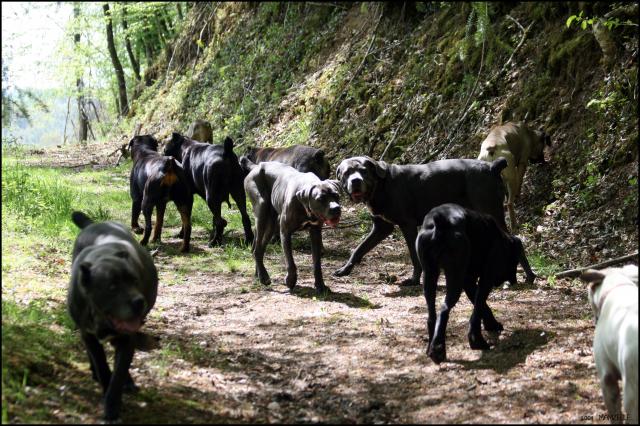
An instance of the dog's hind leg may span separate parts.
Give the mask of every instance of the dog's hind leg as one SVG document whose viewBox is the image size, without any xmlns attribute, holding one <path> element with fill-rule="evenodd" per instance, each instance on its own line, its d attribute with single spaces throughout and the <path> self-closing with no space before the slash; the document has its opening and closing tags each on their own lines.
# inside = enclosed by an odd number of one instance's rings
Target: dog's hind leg
<svg viewBox="0 0 640 426">
<path fill-rule="evenodd" d="M 273 219 L 270 214 L 270 206 L 263 200 L 255 200 L 254 205 L 254 211 L 256 222 L 256 234 L 253 243 L 253 252 L 256 265 L 256 276 L 263 285 L 268 285 L 272 282 L 264 265 L 264 258 L 265 250 L 273 231 Z"/>
<path fill-rule="evenodd" d="M 239 188 L 236 188 L 231 192 L 231 196 L 236 204 L 239 211 L 241 215 L 242 221 L 245 237 L 245 244 L 249 245 L 252 244 L 254 237 L 252 230 L 251 222 L 249 217 L 247 213 L 246 202 L 246 197 L 244 189 L 240 184 Z"/>
<path fill-rule="evenodd" d="M 601 374 L 600 380 L 604 401 L 611 419 L 611 423 L 617 423 L 622 419 L 621 404 L 620 389 L 618 384 L 619 376 L 616 374 L 608 371 Z"/>
<path fill-rule="evenodd" d="M 458 269 L 445 267 L 445 273 L 447 284 L 447 288 L 444 302 L 441 307 L 440 312 L 438 315 L 435 327 L 435 335 L 429 347 L 428 355 L 437 365 L 446 359 L 446 344 L 445 339 L 446 329 L 451 309 L 455 306 L 459 299 L 463 289 L 463 279 L 462 272 Z"/>
<path fill-rule="evenodd" d="M 496 320 L 491 310 L 485 302 L 481 312 L 482 318 L 482 322 L 485 330 L 493 332 L 500 332 L 504 330 L 504 328 L 502 324 Z M 470 302 L 474 304 L 476 299 L 476 295 L 477 287 L 475 283 L 478 277 L 472 276 L 468 276 L 465 282 L 465 286 L 464 290 Z"/>
<path fill-rule="evenodd" d="M 103 346 L 94 335 L 86 333 L 82 333 L 82 339 L 85 345 L 89 359 L 93 378 L 102 386 L 103 392 L 106 392 L 111 378 L 111 372 L 107 363 L 106 357 Z"/>
<path fill-rule="evenodd" d="M 151 239 L 152 242 L 161 242 L 161 233 L 163 225 L 165 211 L 166 209 L 166 201 L 158 201 L 156 208 L 156 220 Z"/>
<path fill-rule="evenodd" d="M 627 372 L 623 380 L 623 401 L 624 407 L 627 417 L 627 424 L 638 424 L 638 393 L 637 368 L 635 376 L 632 372 Z"/>
<path fill-rule="evenodd" d="M 437 287 L 437 283 L 439 275 L 439 268 L 437 263 L 430 262 L 426 265 L 424 261 L 422 262 L 423 268 L 423 274 L 424 278 L 423 283 L 423 291 L 427 306 L 428 311 L 427 326 L 429 342 L 432 342 L 434 338 L 435 327 L 437 315 L 435 306 L 435 302 Z"/>
<path fill-rule="evenodd" d="M 138 224 L 138 220 L 141 210 L 142 199 L 132 199 L 132 206 L 131 225 L 132 231 L 137 234 L 142 234 L 143 230 Z"/>
<path fill-rule="evenodd" d="M 148 242 L 150 237 L 152 225 L 152 215 L 154 204 L 147 198 L 145 198 L 142 203 L 142 212 L 145 219 L 145 224 L 143 237 L 139 244 L 146 245 Z"/>
<path fill-rule="evenodd" d="M 475 296 L 474 306 L 469 324 L 468 338 L 471 349 L 478 350 L 485 350 L 490 348 L 488 344 L 482 335 L 481 330 L 481 321 L 484 315 L 488 308 L 486 301 L 491 289 L 491 283 L 482 276 L 479 281 Z"/>
<path fill-rule="evenodd" d="M 225 228 L 227 224 L 226 220 L 222 218 L 221 213 L 221 205 L 223 200 L 218 197 L 215 197 L 211 194 L 207 194 L 207 203 L 209 208 L 213 215 L 212 222 L 212 231 L 208 245 L 211 247 L 222 243 L 222 236 Z"/>
<path fill-rule="evenodd" d="M 190 238 L 192 229 L 191 218 L 192 210 L 192 206 L 188 204 L 184 205 L 178 205 L 176 202 L 176 206 L 179 212 L 181 217 L 182 225 L 180 233 L 180 238 L 183 238 L 183 243 L 180 250 L 182 252 L 188 252 L 190 247 Z"/>
</svg>

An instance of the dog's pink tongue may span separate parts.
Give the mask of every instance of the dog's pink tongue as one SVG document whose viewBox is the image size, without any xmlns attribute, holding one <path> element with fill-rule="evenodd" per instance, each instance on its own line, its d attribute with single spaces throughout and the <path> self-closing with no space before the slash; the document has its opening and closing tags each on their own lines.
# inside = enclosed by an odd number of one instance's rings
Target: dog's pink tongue
<svg viewBox="0 0 640 426">
<path fill-rule="evenodd" d="M 340 218 L 341 217 L 337 217 L 333 219 L 327 219 L 325 220 L 325 224 L 329 225 L 330 227 L 334 228 L 338 225 Z"/>
<path fill-rule="evenodd" d="M 127 320 L 129 321 L 112 318 L 111 317 L 111 321 L 115 327 L 116 331 L 126 333 L 134 333 L 138 331 L 141 327 L 143 322 L 139 319 Z"/>
</svg>

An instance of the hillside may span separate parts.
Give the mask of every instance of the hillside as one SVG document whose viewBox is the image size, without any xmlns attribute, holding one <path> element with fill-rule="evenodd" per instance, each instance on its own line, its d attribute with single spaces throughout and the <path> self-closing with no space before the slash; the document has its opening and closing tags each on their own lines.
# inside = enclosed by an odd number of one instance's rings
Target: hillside
<svg viewBox="0 0 640 426">
<path fill-rule="evenodd" d="M 475 4 L 417 3 L 414 8 L 379 4 L 200 4 L 192 10 L 184 35 L 174 45 L 178 47 L 150 70 L 158 80 L 136 103 L 130 123 L 144 123 L 143 130 L 165 136 L 174 130 L 183 131 L 197 117 L 211 121 L 217 141 L 228 133 L 236 139 L 239 153 L 247 146 L 284 146 L 300 142 L 325 149 L 334 166 L 344 157 L 363 154 L 399 163 L 423 162 L 445 158 L 476 158 L 481 140 L 495 123 L 522 119 L 536 128 L 544 128 L 553 138 L 546 165 L 530 167 L 516 209 L 525 224 L 522 235 L 533 241 L 535 251 L 567 267 L 626 253 L 636 245 L 638 132 L 637 121 L 637 40 L 634 26 L 618 26 L 608 33 L 616 49 L 606 57 L 592 29 L 565 25 L 568 17 L 583 11 L 585 17 L 610 15 L 637 20 L 637 4 L 565 3 L 487 4 Z M 199 36 L 207 46 L 200 50 L 194 40 Z"/>
</svg>

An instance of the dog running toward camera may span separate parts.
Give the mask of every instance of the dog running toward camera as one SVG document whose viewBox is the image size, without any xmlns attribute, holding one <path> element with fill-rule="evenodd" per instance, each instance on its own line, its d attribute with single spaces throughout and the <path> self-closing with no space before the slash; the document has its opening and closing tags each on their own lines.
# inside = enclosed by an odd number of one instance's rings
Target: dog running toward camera
<svg viewBox="0 0 640 426">
<path fill-rule="evenodd" d="M 620 391 L 618 381 L 622 379 L 623 403 L 627 423 L 638 424 L 638 284 L 638 265 L 627 265 L 621 268 L 608 268 L 601 271 L 595 270 L 586 270 L 580 278 L 589 283 L 589 300 L 595 315 L 596 326 L 593 347 L 596 369 L 599 377 L 605 404 L 612 423 L 620 423 L 622 419 Z"/>
<path fill-rule="evenodd" d="M 151 242 L 160 242 L 166 207 L 169 200 L 173 201 L 179 211 L 182 222 L 182 227 L 179 235 L 183 240 L 181 252 L 189 252 L 191 229 L 191 217 L 193 202 L 193 195 L 190 190 L 184 172 L 180 163 L 170 156 L 162 156 L 157 151 L 158 141 L 149 134 L 132 138 L 129 144 L 132 153 L 133 165 L 130 176 L 130 193 L 132 200 L 131 228 L 136 233 L 144 233 L 141 244 L 146 245 L 149 240 L 151 232 L 151 219 L 153 208 L 156 207 L 156 221 Z M 141 210 L 145 219 L 145 227 L 143 232 L 138 224 L 138 218 Z"/>
<path fill-rule="evenodd" d="M 524 255 L 523 245 L 519 239 L 506 233 L 492 216 L 464 208 L 456 204 L 447 203 L 434 208 L 426 215 L 415 243 L 415 247 L 423 269 L 423 288 L 428 310 L 428 318 L 427 325 L 429 337 L 428 355 L 436 364 L 446 360 L 445 336 L 447 324 L 451 310 L 458 301 L 463 290 L 474 306 L 469 325 L 468 339 L 471 349 L 490 349 L 481 332 L 481 320 L 486 331 L 499 332 L 503 330 L 502 324 L 497 321 L 486 302 L 491 290 L 506 281 L 515 286 L 518 260 Z M 436 322 L 435 301 L 436 289 L 440 268 L 444 269 L 446 280 L 446 295 Z"/>
<path fill-rule="evenodd" d="M 140 245 L 123 225 L 115 222 L 95 223 L 83 213 L 74 212 L 71 219 L 81 230 L 74 244 L 71 277 L 68 292 L 68 311 L 79 330 L 88 355 L 93 378 L 101 385 L 104 393 L 104 419 L 110 421 L 118 420 L 123 390 L 132 392 L 137 389 L 129 372 L 135 349 L 150 350 L 157 346 L 157 341 L 139 330 L 156 300 L 158 281 L 157 271 L 149 252 Z M 103 345 L 108 340 L 115 348 L 115 360 L 113 374 L 109 368 Z"/>
</svg>

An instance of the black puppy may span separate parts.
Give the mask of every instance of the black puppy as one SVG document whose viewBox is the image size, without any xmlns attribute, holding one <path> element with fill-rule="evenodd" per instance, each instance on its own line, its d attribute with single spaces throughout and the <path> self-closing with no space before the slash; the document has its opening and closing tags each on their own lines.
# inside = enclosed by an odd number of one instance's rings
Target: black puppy
<svg viewBox="0 0 640 426">
<path fill-rule="evenodd" d="M 104 394 L 104 418 L 109 421 L 116 420 L 119 416 L 123 389 L 132 391 L 136 388 L 129 372 L 135 349 L 148 350 L 154 346 L 153 338 L 139 331 L 146 316 L 155 303 L 157 293 L 158 277 L 152 258 L 146 249 L 142 248 L 125 227 L 117 222 L 95 223 L 83 213 L 73 212 L 72 221 L 82 229 L 74 244 L 72 270 L 68 293 L 68 312 L 79 329 L 88 354 L 93 377 L 102 387 Z M 115 348 L 115 360 L 113 375 L 108 366 L 103 346 L 103 341 L 110 341 Z"/>
<path fill-rule="evenodd" d="M 424 217 L 432 208 L 445 203 L 453 203 L 492 215 L 501 227 L 506 230 L 503 207 L 504 187 L 500 174 L 507 165 L 505 158 L 500 158 L 490 163 L 484 161 L 464 159 L 446 159 L 418 165 L 395 165 L 363 156 L 344 159 L 337 168 L 337 176 L 345 190 L 354 202 L 364 202 L 372 214 L 373 228 L 366 238 L 354 250 L 349 259 L 334 275 L 339 276 L 348 275 L 356 264 L 372 249 L 380 242 L 392 233 L 395 225 L 400 228 L 407 244 L 413 266 L 413 275 L 404 284 L 419 285 L 421 268 L 415 252 L 415 242 L 418 228 Z M 524 255 L 520 260 L 530 283 L 535 277 Z"/>
<path fill-rule="evenodd" d="M 253 240 L 253 234 L 249 217 L 246 210 L 246 198 L 243 185 L 244 173 L 240 166 L 237 156 L 233 151 L 233 141 L 228 136 L 222 145 L 213 145 L 192 140 L 174 132 L 164 149 L 164 155 L 171 155 L 181 162 L 185 171 L 191 191 L 205 199 L 213 215 L 212 225 L 213 229 L 210 237 L 209 246 L 221 243 L 222 235 L 227 222 L 221 217 L 221 205 L 224 200 L 229 204 L 229 194 L 233 198 L 241 214 L 246 243 L 251 244 Z"/>
<path fill-rule="evenodd" d="M 294 145 L 289 147 L 279 148 L 248 148 L 245 155 L 250 160 L 254 163 L 258 164 L 265 161 L 274 161 L 283 163 L 288 165 L 303 173 L 312 172 L 322 180 L 329 179 L 330 171 L 330 167 L 323 150 L 303 145 Z"/>
<path fill-rule="evenodd" d="M 152 238 L 152 242 L 160 241 L 166 205 L 170 199 L 174 202 L 181 216 L 182 226 L 179 236 L 183 238 L 182 252 L 189 251 L 191 228 L 191 217 L 193 202 L 193 195 L 189 188 L 186 177 L 180 164 L 173 157 L 160 155 L 157 151 L 158 143 L 156 139 L 149 135 L 133 137 L 129 143 L 132 154 L 133 164 L 130 176 L 130 193 L 132 200 L 132 212 L 131 225 L 134 232 L 138 233 L 142 232 L 138 224 L 138 219 L 141 209 L 145 219 L 144 235 L 141 244 L 146 245 L 149 241 L 151 230 L 151 217 L 154 206 L 156 208 L 157 216 Z"/>
<path fill-rule="evenodd" d="M 416 250 L 423 270 L 423 288 L 428 310 L 427 326 L 430 340 L 428 354 L 434 362 L 439 363 L 446 359 L 445 333 L 450 311 L 457 302 L 463 289 L 474 305 L 469 328 L 468 338 L 471 349 L 490 349 L 483 336 L 480 329 L 481 319 L 487 331 L 500 332 L 504 327 L 496 320 L 486 302 L 488 296 L 492 288 L 508 280 L 513 286 L 516 282 L 516 270 L 520 256 L 524 254 L 522 243 L 517 237 L 508 235 L 492 216 L 464 208 L 456 204 L 448 203 L 434 208 L 426 215 L 415 243 Z M 446 297 L 436 321 L 435 304 L 435 294 L 440 268 L 444 269 L 446 280 Z"/>
</svg>

